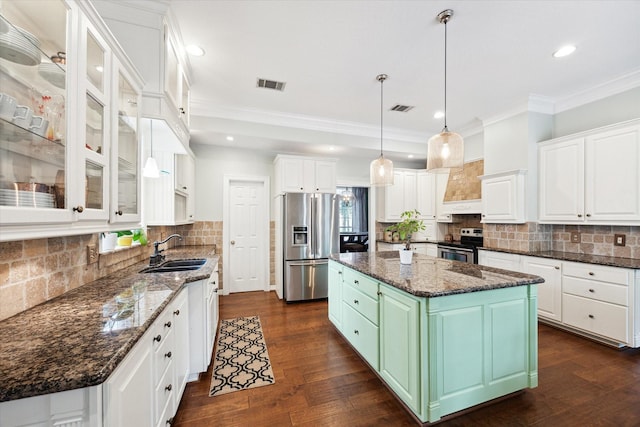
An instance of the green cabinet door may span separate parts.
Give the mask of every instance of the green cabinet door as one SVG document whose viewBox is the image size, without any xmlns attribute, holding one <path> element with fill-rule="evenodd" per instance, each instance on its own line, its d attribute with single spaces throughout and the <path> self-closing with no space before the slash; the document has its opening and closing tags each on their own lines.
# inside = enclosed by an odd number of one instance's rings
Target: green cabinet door
<svg viewBox="0 0 640 427">
<path fill-rule="evenodd" d="M 342 296 L 343 274 L 343 268 L 341 264 L 333 261 L 329 261 L 328 293 L 328 317 L 338 330 L 342 332 Z"/>
<path fill-rule="evenodd" d="M 421 416 L 421 395 L 422 375 L 420 367 L 421 344 L 420 333 L 420 300 L 404 292 L 398 291 L 390 287 L 381 285 L 379 330 L 380 334 L 380 374 L 383 379 L 416 415 Z"/>
</svg>

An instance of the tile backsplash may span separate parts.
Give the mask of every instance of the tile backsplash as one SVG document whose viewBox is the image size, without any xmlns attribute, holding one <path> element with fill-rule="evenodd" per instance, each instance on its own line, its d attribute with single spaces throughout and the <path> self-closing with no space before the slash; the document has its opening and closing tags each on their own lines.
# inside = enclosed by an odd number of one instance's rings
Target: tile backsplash
<svg viewBox="0 0 640 427">
<path fill-rule="evenodd" d="M 87 244 L 98 244 L 98 234 L 83 235 L 7 242 L 0 242 L 0 320 L 4 319 L 62 294 L 68 291 L 92 282 L 113 272 L 147 259 L 153 250 L 152 245 L 132 247 L 128 249 L 100 255 L 97 263 L 87 264 Z M 222 246 L 222 221 L 203 221 L 188 225 L 148 227 L 148 241 L 161 240 L 174 233 L 180 233 L 184 238 L 182 242 L 174 239 L 167 244 L 171 247 L 178 245 L 216 245 L 217 254 Z M 220 271 L 220 284 L 222 284 L 222 271 Z"/>
</svg>

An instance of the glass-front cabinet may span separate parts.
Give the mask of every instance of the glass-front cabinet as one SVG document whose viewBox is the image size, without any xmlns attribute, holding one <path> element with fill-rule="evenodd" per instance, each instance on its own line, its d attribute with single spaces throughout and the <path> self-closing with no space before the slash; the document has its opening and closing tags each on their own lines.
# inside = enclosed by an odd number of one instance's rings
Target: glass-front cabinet
<svg viewBox="0 0 640 427">
<path fill-rule="evenodd" d="M 140 222 L 138 107 L 143 81 L 89 2 L 70 0 L 0 0 L 0 241 L 76 234 L 120 228 L 125 223 L 135 226 Z"/>
</svg>

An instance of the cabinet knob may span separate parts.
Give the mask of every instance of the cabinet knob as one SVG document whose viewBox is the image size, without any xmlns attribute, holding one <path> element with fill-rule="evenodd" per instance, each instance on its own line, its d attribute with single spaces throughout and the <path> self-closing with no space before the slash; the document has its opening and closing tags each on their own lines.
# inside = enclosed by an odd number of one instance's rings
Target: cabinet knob
<svg viewBox="0 0 640 427">
<path fill-rule="evenodd" d="M 377 295 L 380 296 L 382 296 L 383 295 L 381 291 L 377 291 Z"/>
<path fill-rule="evenodd" d="M 235 241 L 233 240 L 231 240 L 230 243 L 231 245 L 235 245 Z"/>
<path fill-rule="evenodd" d="M 358 330 L 354 330 L 354 334 L 359 335 L 359 331 Z"/>
<path fill-rule="evenodd" d="M 583 215 L 581 214 L 576 215 L 580 218 L 582 218 Z"/>
<path fill-rule="evenodd" d="M 560 269 L 560 266 L 554 266 L 555 269 L 558 270 Z"/>
<path fill-rule="evenodd" d="M 586 217 L 591 217 L 591 214 L 587 213 L 589 214 L 586 214 Z"/>
<path fill-rule="evenodd" d="M 187 190 L 187 187 L 185 186 L 182 187 L 183 190 Z"/>
<path fill-rule="evenodd" d="M 172 384 L 170 384 L 166 386 L 165 389 L 167 391 L 171 391 L 172 389 Z"/>
<path fill-rule="evenodd" d="M 359 304 L 359 301 L 358 300 L 354 300 L 354 304 Z"/>
<path fill-rule="evenodd" d="M 115 211 L 115 214 L 119 216 L 122 216 L 123 215 L 123 211 L 122 210 L 119 210 Z"/>
<path fill-rule="evenodd" d="M 590 294 L 591 293 L 595 293 L 595 290 L 593 289 L 589 289 Z"/>
<path fill-rule="evenodd" d="M 354 280 L 355 285 L 356 284 L 359 284 L 359 281 L 358 280 Z"/>
<path fill-rule="evenodd" d="M 594 319 L 596 317 L 594 315 L 590 314 L 587 316 L 591 319 Z"/>
<path fill-rule="evenodd" d="M 594 272 L 590 272 L 588 273 L 590 276 L 594 276 L 596 274 Z"/>
<path fill-rule="evenodd" d="M 181 315 L 180 314 L 180 310 L 178 309 L 174 311 L 173 314 L 177 316 Z"/>
<path fill-rule="evenodd" d="M 186 110 L 182 107 L 180 107 L 179 110 L 180 114 L 186 114 Z"/>
<path fill-rule="evenodd" d="M 172 353 L 170 350 L 167 354 L 166 352 L 164 356 L 167 358 L 171 358 L 172 357 Z"/>
<path fill-rule="evenodd" d="M 164 326 L 168 328 L 172 327 L 171 326 L 171 321 L 169 321 L 165 323 Z"/>
<path fill-rule="evenodd" d="M 303 187 L 300 187 L 300 190 L 303 190 Z"/>
<path fill-rule="evenodd" d="M 319 188 L 316 188 L 316 191 L 319 191 Z"/>
<path fill-rule="evenodd" d="M 76 206 L 78 207 L 73 207 L 73 211 L 75 212 L 82 213 L 84 211 L 84 207 L 80 205 Z"/>
<path fill-rule="evenodd" d="M 338 274 L 341 275 L 342 273 L 342 271 L 338 271 Z"/>
<path fill-rule="evenodd" d="M 162 338 L 160 334 L 157 335 L 157 336 L 153 338 L 154 343 L 155 341 L 160 342 Z"/>
</svg>

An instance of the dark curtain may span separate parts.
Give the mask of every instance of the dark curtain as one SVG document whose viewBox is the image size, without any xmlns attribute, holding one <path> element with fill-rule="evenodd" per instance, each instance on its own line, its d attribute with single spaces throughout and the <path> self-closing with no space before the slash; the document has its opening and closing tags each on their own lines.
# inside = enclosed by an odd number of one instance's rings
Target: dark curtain
<svg viewBox="0 0 640 427">
<path fill-rule="evenodd" d="M 353 232 L 368 232 L 368 188 L 353 187 L 352 191 L 354 195 L 353 208 Z"/>
</svg>

